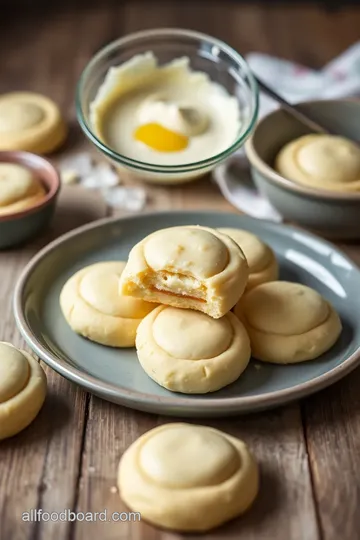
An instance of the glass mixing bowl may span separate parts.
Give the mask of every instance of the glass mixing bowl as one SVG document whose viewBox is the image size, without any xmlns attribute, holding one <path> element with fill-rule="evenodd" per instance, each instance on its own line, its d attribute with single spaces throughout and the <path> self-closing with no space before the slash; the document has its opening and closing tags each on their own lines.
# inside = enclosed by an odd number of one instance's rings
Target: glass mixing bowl
<svg viewBox="0 0 360 540">
<path fill-rule="evenodd" d="M 76 101 L 77 116 L 82 129 L 90 140 L 117 168 L 127 172 L 128 176 L 155 183 L 179 183 L 192 180 L 208 172 L 232 154 L 243 145 L 255 126 L 258 109 L 258 89 L 254 78 L 244 58 L 229 46 L 221 41 L 201 33 L 178 29 L 157 29 L 143 31 L 126 36 L 111 43 L 101 50 L 93 57 L 85 68 L 78 83 Z M 241 115 L 241 124 L 236 137 L 230 146 L 225 150 L 204 160 L 185 164 L 173 165 L 155 165 L 130 158 L 115 151 L 95 134 L 90 123 L 90 104 L 94 99 L 109 69 L 122 64 L 134 56 L 150 51 L 158 58 L 160 64 L 167 63 L 177 58 L 189 57 L 191 70 L 205 72 L 215 82 L 223 86 L 238 102 Z"/>
</svg>

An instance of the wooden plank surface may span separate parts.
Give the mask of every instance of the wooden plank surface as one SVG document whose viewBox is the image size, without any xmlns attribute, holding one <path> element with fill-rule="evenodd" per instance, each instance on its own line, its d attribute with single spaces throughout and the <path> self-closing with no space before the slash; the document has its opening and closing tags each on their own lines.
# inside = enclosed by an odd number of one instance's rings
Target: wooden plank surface
<svg viewBox="0 0 360 540">
<path fill-rule="evenodd" d="M 64 509 L 73 508 L 75 503 L 83 444 L 83 438 L 88 400 L 84 392 L 43 364 L 48 380 L 48 393 L 44 407 L 32 425 L 16 437 L 0 443 L 0 540 L 44 539 L 53 538 L 69 538 L 71 522 L 30 522 L 22 520 L 22 514 L 40 507 L 45 512 L 60 512 Z M 64 188 L 60 197 L 53 224 L 46 234 L 21 249 L 0 251 L 0 304 L 2 308 L 2 316 L 0 320 L 0 340 L 10 342 L 25 349 L 30 350 L 20 337 L 14 322 L 11 303 L 13 287 L 22 268 L 39 249 L 54 237 L 74 227 L 105 216 L 107 209 L 103 202 L 95 193 L 79 191 L 75 188 Z M 85 202 L 86 212 L 80 210 Z M 74 208 L 76 198 L 78 204 Z"/>
<path fill-rule="evenodd" d="M 278 539 L 305 540 L 315 540 L 319 538 L 313 501 L 308 462 L 299 408 L 295 406 L 265 414 L 227 420 L 223 419 L 211 421 L 201 420 L 195 423 L 211 426 L 243 439 L 253 451 L 261 467 L 261 487 L 260 496 L 248 514 L 204 536 L 208 540 L 234 539 L 245 540 L 273 540 Z M 119 458 L 127 447 L 141 434 L 163 422 L 171 422 L 171 418 L 130 411 L 91 397 L 82 467 L 80 495 L 77 508 L 79 512 L 90 511 L 94 512 L 106 507 L 110 513 L 125 511 L 125 507 L 120 501 L 114 487 Z M 144 522 L 115 524 L 77 522 L 75 528 L 75 540 L 85 540 L 91 535 L 109 540 L 122 539 L 197 540 L 198 535 L 183 535 L 158 530 Z"/>
<path fill-rule="evenodd" d="M 131 31 L 158 26 L 188 27 L 215 35 L 244 53 L 259 50 L 319 67 L 359 38 L 360 12 L 355 8 L 327 14 L 318 7 L 273 8 L 214 1 L 205 2 L 149 2 L 133 0 L 109 5 L 105 2 L 77 9 L 66 4 L 40 13 L 35 7 L 23 17 L 4 14 L 4 30 L 0 35 L 0 44 L 6 53 L 0 64 L 0 92 L 27 89 L 42 92 L 52 97 L 61 105 L 71 125 L 71 136 L 64 152 L 84 147 L 84 138 L 76 126 L 74 110 L 74 86 L 83 67 L 94 52 L 110 40 Z M 140 540 L 194 538 L 160 531 L 143 523 L 26 523 L 21 520 L 21 513 L 37 507 L 47 511 L 74 510 L 83 512 L 120 511 L 124 509 L 115 488 L 117 467 L 122 452 L 140 435 L 150 428 L 171 419 L 131 411 L 87 395 L 46 367 L 49 383 L 49 395 L 43 410 L 32 426 L 17 437 L 0 444 L 0 540 L 39 540 L 51 538 L 58 540 L 74 540 L 91 538 Z M 210 424 L 245 439 L 262 465 L 261 495 L 248 515 L 204 537 L 210 540 L 230 538 L 252 540 L 356 540 L 359 536 L 360 462 L 359 371 L 346 380 L 304 402 L 275 411 L 236 419 L 215 421 Z M 67 188 L 64 193 L 53 228 L 39 240 L 23 248 L 0 253 L 0 339 L 23 345 L 12 316 L 11 293 L 17 277 L 26 262 L 49 239 L 85 221 L 102 216 L 108 211 L 99 197 Z M 148 188 L 148 209 L 202 209 L 209 208 L 234 211 L 207 178 L 196 184 L 168 189 L 162 187 Z M 360 261 L 360 250 L 357 246 L 345 247 L 351 256 Z M 85 212 L 78 213 L 79 199 Z"/>
</svg>

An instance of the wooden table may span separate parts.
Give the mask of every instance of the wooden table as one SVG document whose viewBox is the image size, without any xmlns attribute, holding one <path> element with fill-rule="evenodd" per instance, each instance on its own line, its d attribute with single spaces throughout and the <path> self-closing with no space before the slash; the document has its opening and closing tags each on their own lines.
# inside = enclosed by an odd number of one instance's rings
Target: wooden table
<svg viewBox="0 0 360 540">
<path fill-rule="evenodd" d="M 168 26 L 188 27 L 207 32 L 224 39 L 241 51 L 260 50 L 316 66 L 328 61 L 359 38 L 360 12 L 355 8 L 329 14 L 315 7 L 289 9 L 245 6 L 235 2 L 139 2 L 134 0 L 108 6 L 102 2 L 88 9 L 60 7 L 41 14 L 34 9 L 21 17 L 4 14 L 1 36 L 0 91 L 27 89 L 43 92 L 56 99 L 66 112 L 73 127 L 67 150 L 86 145 L 84 138 L 75 126 L 73 101 L 74 85 L 84 64 L 98 48 L 119 35 L 145 27 Z M 113 405 L 87 394 L 45 366 L 50 390 L 44 407 L 34 424 L 18 436 L 0 444 L 0 540 L 76 540 L 89 539 L 176 540 L 184 537 L 155 529 L 145 523 L 29 522 L 22 521 L 22 513 L 38 507 L 47 512 L 59 512 L 65 509 L 85 512 L 120 511 L 124 509 L 115 488 L 116 470 L 122 452 L 140 435 L 152 427 L 172 419 L 132 411 Z M 243 417 L 205 422 L 245 439 L 261 464 L 261 491 L 258 500 L 247 515 L 205 536 L 209 540 L 230 538 L 252 540 L 357 540 L 360 536 L 360 369 L 343 381 L 303 402 L 270 412 Z M 102 201 L 88 192 L 79 195 L 77 188 L 66 188 L 63 193 L 53 228 L 39 239 L 23 248 L 0 253 L 0 339 L 24 346 L 13 320 L 11 301 L 13 286 L 25 263 L 50 239 L 81 223 L 110 213 Z M 148 208 L 213 208 L 233 211 L 210 182 L 200 182 L 190 186 L 172 189 L 148 188 L 149 200 Z M 360 249 L 354 245 L 345 249 L 360 262 Z M 83 201 L 83 212 L 71 212 L 80 197 Z"/>
</svg>

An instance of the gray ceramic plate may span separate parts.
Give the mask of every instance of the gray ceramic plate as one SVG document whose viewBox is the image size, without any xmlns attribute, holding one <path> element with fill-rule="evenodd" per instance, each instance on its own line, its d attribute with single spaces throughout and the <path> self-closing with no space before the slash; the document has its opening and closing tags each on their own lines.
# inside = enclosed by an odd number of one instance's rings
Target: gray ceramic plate
<svg viewBox="0 0 360 540">
<path fill-rule="evenodd" d="M 64 376 L 104 399 L 136 409 L 155 413 L 184 416 L 217 416 L 241 413 L 268 408 L 308 395 L 333 383 L 354 369 L 360 360 L 360 303 L 358 299 L 360 288 L 360 271 L 349 259 L 332 245 L 299 230 L 233 214 L 168 212 L 118 219 L 109 219 L 82 227 L 60 238 L 41 251 L 24 270 L 15 290 L 14 307 L 18 327 L 31 348 L 50 366 Z M 190 396 L 172 393 L 160 387 L 143 372 L 134 349 L 116 350 L 95 344 L 73 333 L 63 318 L 59 306 L 59 293 L 66 280 L 81 267 L 102 260 L 126 259 L 130 249 L 136 242 L 156 229 L 185 224 L 196 224 L 214 227 L 235 227 L 248 229 L 258 235 L 274 249 L 280 263 L 282 279 L 298 281 L 314 288 L 332 302 L 342 318 L 344 329 L 340 339 L 330 351 L 317 360 L 297 365 L 281 366 L 252 362 L 237 382 L 215 393 L 204 396 Z"/>
</svg>

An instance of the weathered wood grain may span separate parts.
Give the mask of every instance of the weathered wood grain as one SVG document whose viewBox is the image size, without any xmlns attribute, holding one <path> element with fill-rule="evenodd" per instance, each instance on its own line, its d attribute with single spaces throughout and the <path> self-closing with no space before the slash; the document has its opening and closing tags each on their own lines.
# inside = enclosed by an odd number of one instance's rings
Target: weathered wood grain
<svg viewBox="0 0 360 540">
<path fill-rule="evenodd" d="M 303 436 L 299 409 L 297 405 L 274 412 L 235 419 L 210 421 L 203 420 L 194 422 L 215 427 L 244 440 L 254 453 L 261 466 L 261 489 L 259 498 L 248 514 L 204 536 L 208 540 L 230 539 L 257 540 L 289 539 L 294 540 L 318 540 L 318 534 L 307 456 Z M 137 437 L 160 423 L 179 420 L 136 412 L 110 404 L 93 397 L 90 401 L 77 511 L 82 512 L 95 512 L 108 508 L 108 516 L 114 512 L 122 512 L 127 510 L 115 490 L 118 464 L 122 453 Z M 176 534 L 158 530 L 142 521 L 138 523 L 124 522 L 120 523 L 106 522 L 89 523 L 79 522 L 75 524 L 75 540 L 85 540 L 91 534 L 111 540 L 118 538 L 133 540 L 146 540 L 154 538 L 161 540 L 196 540 L 197 536 Z"/>
<path fill-rule="evenodd" d="M 357 370 L 335 385 L 305 401 L 302 406 L 305 423 L 305 430 L 316 503 L 318 510 L 321 531 L 325 540 L 354 540 L 359 538 L 360 524 L 360 477 L 358 473 L 360 462 L 360 396 L 359 392 L 360 382 L 360 369 Z M 353 244 L 344 244 L 340 246 L 358 265 L 360 262 L 360 248 Z"/>
<path fill-rule="evenodd" d="M 355 540 L 359 538 L 360 524 L 360 516 L 359 512 L 360 504 L 359 452 L 360 442 L 360 370 L 356 371 L 339 383 L 308 400 L 303 404 L 306 423 L 306 435 L 316 501 L 318 508 L 321 529 L 326 540 Z"/>
<path fill-rule="evenodd" d="M 0 443 L 0 540 L 40 540 L 49 538 L 66 539 L 70 532 L 71 523 L 58 521 L 38 522 L 22 521 L 22 514 L 40 507 L 45 512 L 60 512 L 74 507 L 78 482 L 79 464 L 81 458 L 86 406 L 86 394 L 77 387 L 48 368 L 44 366 L 48 380 L 48 394 L 42 410 L 32 425 L 17 436 Z M 0 320 L 0 340 L 11 342 L 28 350 L 16 328 L 12 313 L 12 290 L 19 273 L 28 261 L 43 245 L 60 234 L 77 226 L 98 218 L 105 217 L 106 207 L 95 193 L 69 187 L 64 188 L 59 198 L 58 206 L 52 226 L 42 236 L 18 250 L 9 250 L 0 252 L 0 304 L 2 308 L 2 316 Z M 84 204 L 88 210 L 84 212 Z"/>
</svg>

